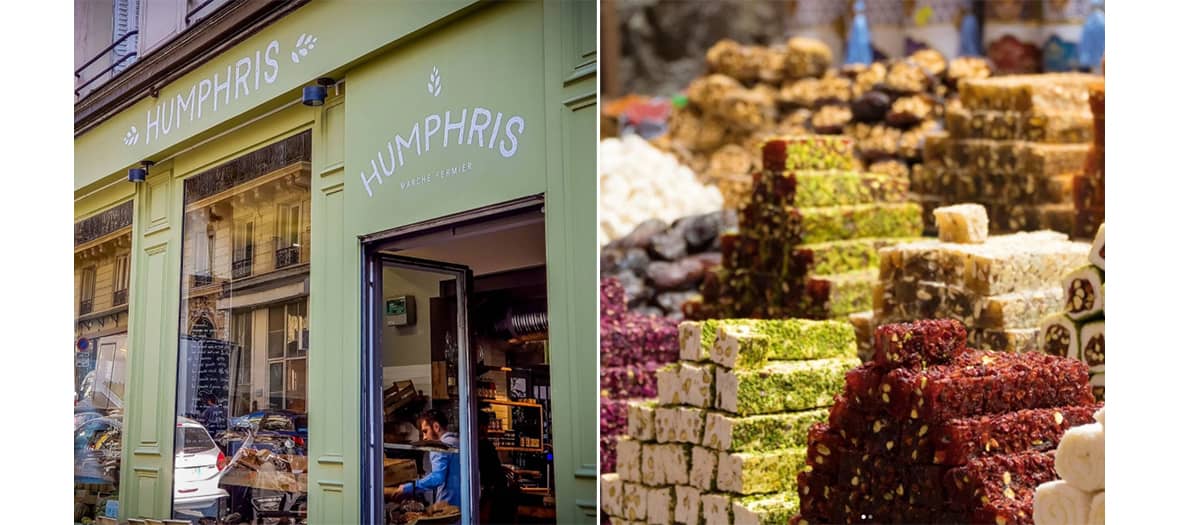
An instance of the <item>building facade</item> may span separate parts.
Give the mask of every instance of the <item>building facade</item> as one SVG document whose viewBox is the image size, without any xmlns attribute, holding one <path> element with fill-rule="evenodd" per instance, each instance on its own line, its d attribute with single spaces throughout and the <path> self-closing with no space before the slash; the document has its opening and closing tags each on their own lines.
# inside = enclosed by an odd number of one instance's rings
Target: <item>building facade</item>
<svg viewBox="0 0 1180 525">
<path fill-rule="evenodd" d="M 75 266 L 76 354 L 75 521 L 102 516 L 223 520 L 228 524 L 273 514 L 324 524 L 396 521 L 403 484 L 428 503 L 451 502 L 463 523 L 487 520 L 485 462 L 493 454 L 516 487 L 518 516 L 539 522 L 584 523 L 596 519 L 597 391 L 595 223 L 596 5 L 588 1 L 285 2 L 112 0 L 76 2 Z M 453 454 L 461 482 L 454 499 L 427 489 L 439 455 Z M 415 415 L 428 408 L 450 420 L 438 446 Z"/>
</svg>

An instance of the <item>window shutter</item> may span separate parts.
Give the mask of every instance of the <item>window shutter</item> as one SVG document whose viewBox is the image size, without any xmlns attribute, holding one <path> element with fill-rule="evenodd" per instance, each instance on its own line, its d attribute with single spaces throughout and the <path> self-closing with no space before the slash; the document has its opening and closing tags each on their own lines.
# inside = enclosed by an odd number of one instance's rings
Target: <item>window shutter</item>
<svg viewBox="0 0 1180 525">
<path fill-rule="evenodd" d="M 129 33 L 138 29 L 140 0 L 114 0 L 114 8 L 112 41 L 116 41 Z M 113 49 L 112 63 L 118 61 L 129 54 L 138 52 L 138 36 L 132 36 L 122 42 Z M 115 73 L 121 72 L 135 62 L 139 57 L 128 59 L 113 69 Z"/>
</svg>

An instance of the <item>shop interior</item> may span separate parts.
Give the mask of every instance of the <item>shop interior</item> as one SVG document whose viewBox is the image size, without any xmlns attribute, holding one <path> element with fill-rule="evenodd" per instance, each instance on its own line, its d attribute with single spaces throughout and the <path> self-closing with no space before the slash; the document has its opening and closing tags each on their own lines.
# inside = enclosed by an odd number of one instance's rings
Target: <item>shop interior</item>
<svg viewBox="0 0 1180 525">
<path fill-rule="evenodd" d="M 471 522 L 471 517 L 461 515 L 463 489 L 449 485 L 470 486 L 479 501 L 469 506 L 482 523 L 551 523 L 555 521 L 544 228 L 540 205 L 526 212 L 477 221 L 384 244 L 379 250 L 381 307 L 374 329 L 380 331 L 379 364 L 382 391 L 383 493 L 385 524 L 402 524 L 414 521 Z M 473 415 L 461 422 L 464 400 L 474 406 Z M 439 466 L 462 473 L 441 475 L 430 473 Z M 422 413 L 446 420 L 436 428 Z M 465 445 L 475 449 L 462 454 Z"/>
</svg>

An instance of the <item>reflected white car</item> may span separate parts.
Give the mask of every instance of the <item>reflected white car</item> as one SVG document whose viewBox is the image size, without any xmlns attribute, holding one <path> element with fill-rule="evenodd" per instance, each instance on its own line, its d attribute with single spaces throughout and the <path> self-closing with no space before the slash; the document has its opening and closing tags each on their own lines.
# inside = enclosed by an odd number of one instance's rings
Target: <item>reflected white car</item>
<svg viewBox="0 0 1180 525">
<path fill-rule="evenodd" d="M 178 419 L 176 430 L 176 450 L 174 476 L 174 496 L 173 509 L 174 519 L 193 519 L 203 517 L 218 517 L 224 500 L 228 497 L 228 493 L 217 486 L 229 461 L 214 442 L 205 428 L 197 421 L 183 417 Z"/>
</svg>

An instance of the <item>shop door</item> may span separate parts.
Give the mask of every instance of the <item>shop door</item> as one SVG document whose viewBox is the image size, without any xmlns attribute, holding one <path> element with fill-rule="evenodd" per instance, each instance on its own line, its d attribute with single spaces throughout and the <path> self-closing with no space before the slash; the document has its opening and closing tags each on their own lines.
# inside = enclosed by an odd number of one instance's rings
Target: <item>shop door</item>
<svg viewBox="0 0 1180 525">
<path fill-rule="evenodd" d="M 478 448 L 476 439 L 474 382 L 466 304 L 474 277 L 467 266 L 379 253 L 368 258 L 365 284 L 366 336 L 362 393 L 365 407 L 363 453 L 366 463 L 363 468 L 365 523 L 409 523 L 417 513 L 439 523 L 478 523 Z"/>
</svg>

